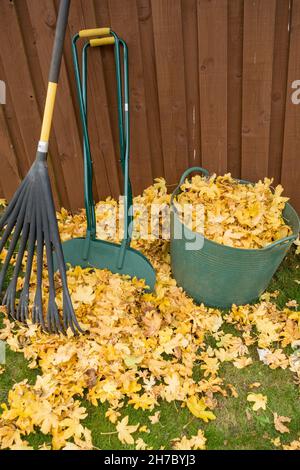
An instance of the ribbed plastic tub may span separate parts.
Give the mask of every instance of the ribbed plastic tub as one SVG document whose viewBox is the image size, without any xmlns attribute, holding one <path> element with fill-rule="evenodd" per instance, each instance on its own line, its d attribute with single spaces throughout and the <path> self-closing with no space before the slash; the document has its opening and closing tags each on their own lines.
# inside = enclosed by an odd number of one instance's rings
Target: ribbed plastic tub
<svg viewBox="0 0 300 470">
<path fill-rule="evenodd" d="M 180 193 L 180 187 L 191 172 L 199 172 L 208 176 L 207 170 L 199 167 L 193 167 L 183 173 L 178 186 L 172 194 L 171 205 L 171 265 L 173 275 L 179 285 L 198 303 L 203 303 L 209 306 L 224 308 L 230 308 L 232 304 L 241 305 L 249 303 L 257 299 L 267 288 L 275 272 L 286 255 L 293 242 L 298 236 L 300 228 L 299 217 L 291 205 L 287 203 L 283 212 L 283 217 L 292 230 L 292 234 L 261 249 L 243 249 L 226 246 L 207 239 L 202 235 L 192 231 L 182 223 L 174 203 L 174 197 Z M 187 249 L 192 244 L 198 249 Z M 239 180 L 243 183 L 250 183 L 245 181 Z"/>
</svg>

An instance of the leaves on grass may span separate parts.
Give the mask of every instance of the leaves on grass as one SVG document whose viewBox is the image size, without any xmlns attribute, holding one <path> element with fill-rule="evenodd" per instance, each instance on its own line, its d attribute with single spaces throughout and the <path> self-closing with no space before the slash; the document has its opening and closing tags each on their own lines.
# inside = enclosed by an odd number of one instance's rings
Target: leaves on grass
<svg viewBox="0 0 300 470">
<path fill-rule="evenodd" d="M 204 433 L 202 430 L 198 430 L 198 432 L 196 436 L 192 436 L 189 440 L 186 436 L 184 436 L 180 439 L 178 438 L 173 440 L 173 449 L 178 450 L 205 450 L 206 448 L 206 443 L 207 439 L 205 438 Z"/>
<path fill-rule="evenodd" d="M 252 364 L 248 348 L 254 345 L 264 350 L 264 363 L 267 368 L 289 368 L 295 375 L 295 382 L 300 384 L 300 362 L 297 344 L 300 340 L 300 313 L 295 306 L 280 308 L 274 304 L 275 294 L 263 295 L 257 304 L 232 307 L 228 313 L 221 314 L 219 310 L 195 304 L 176 283 L 171 274 L 168 241 L 160 239 L 143 240 L 137 235 L 131 245 L 148 256 L 157 271 L 157 284 L 155 293 L 145 293 L 143 281 L 113 274 L 106 270 L 74 268 L 67 272 L 70 291 L 80 325 L 90 333 L 75 337 L 69 329 L 66 337 L 61 335 L 49 335 L 29 321 L 27 325 L 19 324 L 5 317 L 0 339 L 6 342 L 13 351 L 21 352 L 29 362 L 29 368 L 39 368 L 39 374 L 34 385 L 24 381 L 14 385 L 10 391 L 0 417 L 0 449 L 30 447 L 25 436 L 39 431 L 52 438 L 50 449 L 93 449 L 91 433 L 82 423 L 88 413 L 79 400 L 83 398 L 95 406 L 107 404 L 106 419 L 119 429 L 115 433 L 121 435 L 125 444 L 134 443 L 133 433 L 142 430 L 121 419 L 122 408 L 144 410 L 149 417 L 149 428 L 159 422 L 160 414 L 159 406 L 163 400 L 186 406 L 193 415 L 206 422 L 214 419 L 219 396 L 238 396 L 236 388 L 223 380 L 223 364 L 230 363 L 238 369 Z M 73 216 L 62 210 L 58 217 L 60 231 L 63 241 L 77 236 L 84 236 L 86 225 L 84 210 Z M 152 202 L 169 204 L 170 200 L 164 180 L 160 179 L 135 199 L 135 203 L 144 203 L 149 207 Z M 118 243 L 123 234 L 111 235 L 104 232 L 110 202 L 117 208 L 118 202 L 109 200 L 96 206 L 97 220 L 97 235 Z M 43 288 L 44 308 L 47 309 L 48 281 L 46 264 L 43 275 Z M 199 443 L 186 443 L 196 437 L 181 439 L 175 445 L 204 446 L 201 432 Z M 62 306 L 61 280 L 56 276 L 57 302 L 60 310 Z M 134 446 L 142 449 L 147 445 L 139 435 Z M 222 330 L 225 325 L 233 325 L 236 330 L 233 335 Z M 261 183 L 258 194 L 268 194 L 265 183 Z M 34 288 L 36 281 L 36 263 L 30 285 Z M 281 202 L 279 198 L 275 204 L 275 214 Z M 23 280 L 19 279 L 17 289 L 21 290 Z M 287 346 L 295 347 L 292 354 Z M 1 258 L 6 255 L 4 249 Z"/>
</svg>

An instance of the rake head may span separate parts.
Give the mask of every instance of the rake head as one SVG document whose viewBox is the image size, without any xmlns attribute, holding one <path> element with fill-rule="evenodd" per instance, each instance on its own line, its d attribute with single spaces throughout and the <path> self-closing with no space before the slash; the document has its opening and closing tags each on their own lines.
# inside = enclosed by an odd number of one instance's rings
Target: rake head
<svg viewBox="0 0 300 470">
<path fill-rule="evenodd" d="M 0 222 L 0 229 L 3 233 L 0 243 L 0 253 L 8 242 L 8 251 L 0 273 L 0 294 L 2 290 L 6 274 L 12 257 L 17 249 L 17 254 L 12 277 L 2 299 L 2 305 L 6 305 L 9 315 L 14 319 L 25 323 L 29 317 L 29 298 L 30 280 L 32 271 L 34 255 L 36 254 L 36 288 L 32 311 L 32 321 L 39 324 L 50 333 L 65 333 L 69 326 L 74 333 L 82 332 L 75 315 L 70 297 L 67 282 L 65 265 L 58 228 L 46 160 L 46 154 L 38 152 L 37 157 L 29 172 L 21 184 L 8 206 Z M 53 261 L 53 252 L 55 252 L 56 264 L 60 274 L 63 292 L 63 308 L 62 319 L 59 313 L 55 298 L 54 266 Z M 46 253 L 49 287 L 48 307 L 46 317 L 43 312 L 42 291 L 44 252 Z M 23 259 L 27 251 L 27 256 L 24 281 L 18 304 L 16 305 L 17 280 L 22 270 Z"/>
</svg>

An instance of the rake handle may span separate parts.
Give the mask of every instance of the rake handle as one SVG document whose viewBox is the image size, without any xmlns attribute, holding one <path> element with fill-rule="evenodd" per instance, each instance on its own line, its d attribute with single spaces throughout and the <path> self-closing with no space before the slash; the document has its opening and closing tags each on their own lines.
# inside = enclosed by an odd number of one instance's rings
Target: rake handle
<svg viewBox="0 0 300 470">
<path fill-rule="evenodd" d="M 38 150 L 43 153 L 47 153 L 53 115 L 59 76 L 63 52 L 64 41 L 67 24 L 70 5 L 70 0 L 61 0 L 59 10 L 54 43 L 51 62 L 48 87 L 45 107 L 39 146 Z"/>
<path fill-rule="evenodd" d="M 59 74 L 63 52 L 64 42 L 67 24 L 70 5 L 70 0 L 61 0 L 60 5 L 58 16 L 54 43 L 51 63 L 49 75 L 49 82 L 58 83 Z"/>
</svg>

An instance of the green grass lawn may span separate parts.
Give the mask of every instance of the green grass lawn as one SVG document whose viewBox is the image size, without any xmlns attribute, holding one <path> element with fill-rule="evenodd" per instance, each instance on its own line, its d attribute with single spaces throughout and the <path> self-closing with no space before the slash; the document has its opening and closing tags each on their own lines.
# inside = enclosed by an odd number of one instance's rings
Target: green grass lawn
<svg viewBox="0 0 300 470">
<path fill-rule="evenodd" d="M 121 411 L 123 416 L 128 415 L 130 424 L 145 424 L 150 428 L 150 433 L 136 433 L 133 437 L 142 437 L 147 444 L 157 450 L 163 445 L 166 449 L 172 448 L 171 440 L 185 435 L 189 437 L 196 434 L 199 428 L 203 429 L 206 437 L 208 449 L 274 449 L 271 439 L 279 436 L 282 443 L 288 443 L 300 437 L 300 406 L 299 387 L 293 381 L 292 373 L 288 370 L 277 369 L 272 370 L 259 361 L 255 346 L 252 350 L 253 364 L 243 369 L 239 370 L 229 363 L 223 363 L 220 376 L 235 386 L 238 393 L 238 398 L 218 398 L 218 404 L 214 412 L 217 419 L 207 424 L 194 417 L 186 408 L 181 408 L 180 403 L 160 403 L 161 420 L 156 424 L 152 426 L 148 418 L 149 413 L 124 406 Z M 95 407 L 83 400 L 84 405 L 88 411 L 88 416 L 83 423 L 92 430 L 93 442 L 96 448 L 105 449 L 133 449 L 133 446 L 123 446 L 117 437 L 115 426 L 105 418 L 106 405 Z M 300 258 L 290 255 L 283 263 L 272 281 L 269 291 L 279 290 L 280 294 L 277 300 L 281 307 L 290 299 L 296 299 L 300 305 L 300 288 L 295 279 L 300 280 Z M 14 353 L 7 350 L 7 362 L 4 374 L 0 375 L 0 402 L 6 401 L 8 391 L 14 384 L 26 378 L 33 384 L 39 371 L 29 369 L 21 353 Z M 246 401 L 247 395 L 251 392 L 248 386 L 254 382 L 261 382 L 261 387 L 252 391 L 268 396 L 267 410 L 253 411 L 250 403 Z M 289 425 L 290 433 L 280 435 L 274 428 L 272 412 L 292 418 Z M 35 447 L 45 442 L 50 443 L 51 438 L 38 433 L 28 437 L 29 443 Z M 225 325 L 224 330 L 233 330 L 233 326 Z M 201 375 L 195 366 L 195 374 Z"/>
</svg>

